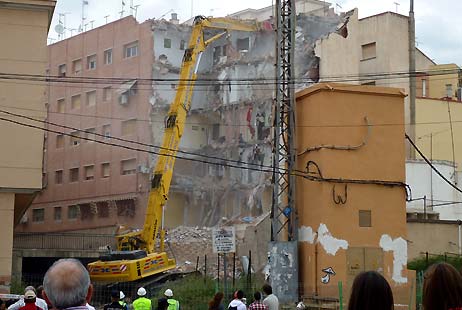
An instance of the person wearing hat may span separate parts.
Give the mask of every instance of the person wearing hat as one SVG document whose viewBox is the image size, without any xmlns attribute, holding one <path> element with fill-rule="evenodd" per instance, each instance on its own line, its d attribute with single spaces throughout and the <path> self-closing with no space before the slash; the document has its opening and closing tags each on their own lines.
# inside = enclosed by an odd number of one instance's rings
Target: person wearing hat
<svg viewBox="0 0 462 310">
<path fill-rule="evenodd" d="M 178 310 L 180 309 L 179 302 L 178 300 L 173 299 L 173 291 L 170 289 L 166 289 L 166 292 L 165 290 L 164 294 L 167 299 L 168 305 L 168 310 Z"/>
<path fill-rule="evenodd" d="M 133 306 L 134 310 L 152 310 L 151 300 L 145 297 L 147 292 L 146 292 L 145 288 L 141 287 L 140 287 L 137 292 L 137 295 L 140 297 L 133 302 Z"/>
<path fill-rule="evenodd" d="M 25 293 L 30 290 L 34 292 L 35 295 L 36 293 L 35 304 L 36 306 L 44 310 L 48 310 L 48 307 L 46 302 L 44 299 L 37 297 L 36 291 L 34 287 L 32 286 L 27 286 L 24 291 L 24 293 Z M 8 310 L 19 310 L 21 307 L 25 306 L 25 300 L 21 298 L 19 300 L 8 307 Z"/>
<path fill-rule="evenodd" d="M 36 305 L 36 294 L 34 290 L 27 290 L 24 295 L 24 301 L 25 305 L 19 308 L 19 310 L 44 310 Z"/>
<path fill-rule="evenodd" d="M 118 290 L 115 290 L 111 291 L 111 303 L 104 305 L 104 310 L 120 310 L 125 309 L 119 302 L 119 292 Z"/>
<path fill-rule="evenodd" d="M 124 298 L 125 300 L 125 296 L 122 290 L 121 292 L 120 290 L 119 295 L 119 304 L 124 308 L 122 309 L 128 310 L 128 305 L 125 301 Z"/>
</svg>

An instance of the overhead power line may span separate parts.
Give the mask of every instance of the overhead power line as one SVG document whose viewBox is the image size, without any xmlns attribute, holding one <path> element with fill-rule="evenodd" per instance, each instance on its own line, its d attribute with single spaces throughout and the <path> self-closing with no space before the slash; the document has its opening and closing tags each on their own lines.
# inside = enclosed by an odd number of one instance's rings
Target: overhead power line
<svg viewBox="0 0 462 310">
<path fill-rule="evenodd" d="M 449 180 L 432 164 L 430 160 L 428 160 L 424 154 L 422 152 L 416 145 L 408 135 L 406 134 L 405 136 L 406 138 L 412 146 L 424 160 L 431 168 L 436 173 L 449 185 L 457 191 L 461 193 L 462 193 L 462 190 L 459 188 Z"/>
<path fill-rule="evenodd" d="M 230 79 L 222 80 L 214 78 L 210 79 L 204 78 L 198 78 L 193 80 L 189 79 L 169 78 L 150 78 L 128 77 L 97 77 L 57 76 L 0 72 L 0 79 L 6 79 L 36 81 L 51 83 L 67 83 L 71 84 L 75 83 L 82 84 L 122 84 L 130 80 L 137 80 L 138 84 L 152 85 L 152 82 L 165 83 L 169 85 L 174 82 L 178 82 L 178 86 L 189 85 L 188 83 L 195 83 L 196 86 L 207 86 L 219 82 L 231 85 L 270 85 L 278 83 L 276 77 L 268 78 L 248 78 Z M 462 70 L 458 69 L 442 69 L 437 70 L 428 70 L 412 72 L 407 71 L 384 72 L 354 75 L 322 76 L 319 79 L 325 82 L 346 82 L 376 80 L 403 78 L 423 76 L 433 76 L 453 74 L 457 74 Z M 292 84 L 312 83 L 313 81 L 308 78 L 295 78 Z"/>
<path fill-rule="evenodd" d="M 250 163 L 239 160 L 228 159 L 219 157 L 192 152 L 180 150 L 175 150 L 152 144 L 149 144 L 132 140 L 122 138 L 113 136 L 108 137 L 102 134 L 69 126 L 53 122 L 38 119 L 28 116 L 10 112 L 5 110 L 0 109 L 0 113 L 2 113 L 13 116 L 45 124 L 63 128 L 85 133 L 104 138 L 128 143 L 163 150 L 170 152 L 175 152 L 187 155 L 195 156 L 210 159 L 235 163 L 266 168 L 273 169 L 273 166 L 263 165 L 252 163 Z M 286 172 L 288 171 L 282 168 L 277 168 Z M 81 137 L 79 136 L 73 135 L 73 137 Z M 97 143 L 100 140 L 96 140 Z"/>
</svg>

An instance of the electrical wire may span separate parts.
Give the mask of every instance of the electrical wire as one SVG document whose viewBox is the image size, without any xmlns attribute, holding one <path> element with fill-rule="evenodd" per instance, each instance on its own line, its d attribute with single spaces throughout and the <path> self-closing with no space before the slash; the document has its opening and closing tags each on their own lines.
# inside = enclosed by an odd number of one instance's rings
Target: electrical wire
<svg viewBox="0 0 462 310">
<path fill-rule="evenodd" d="M 459 188 L 449 180 L 432 164 L 421 151 L 407 134 L 405 134 L 406 139 L 407 139 L 412 146 L 424 160 L 432 169 L 436 173 L 448 184 L 452 187 L 457 191 L 461 193 L 462 193 L 462 190 Z"/>
<path fill-rule="evenodd" d="M 180 150 L 175 150 L 152 144 L 149 144 L 132 140 L 111 136 L 108 137 L 102 134 L 86 130 L 84 130 L 73 127 L 35 118 L 2 110 L 0 108 L 0 113 L 2 113 L 13 116 L 26 119 L 37 122 L 45 124 L 63 128 L 85 133 L 101 137 L 105 139 L 111 139 L 119 141 L 138 145 L 143 146 L 150 147 L 171 152 L 175 152 L 187 155 L 197 156 L 200 157 L 222 161 L 231 162 L 238 164 L 242 164 L 273 169 L 273 166 L 262 165 L 253 163 L 244 162 L 244 161 L 228 159 L 214 156 Z M 282 168 L 278 168 L 278 170 L 287 173 L 289 170 Z M 75 135 L 75 137 L 81 137 L 79 136 Z"/>
</svg>

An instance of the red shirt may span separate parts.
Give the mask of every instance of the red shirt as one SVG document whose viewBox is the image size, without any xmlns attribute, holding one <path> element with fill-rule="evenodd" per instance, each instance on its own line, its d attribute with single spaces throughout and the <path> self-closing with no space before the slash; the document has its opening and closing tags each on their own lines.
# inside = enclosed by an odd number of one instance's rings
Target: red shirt
<svg viewBox="0 0 462 310">
<path fill-rule="evenodd" d="M 35 305 L 35 303 L 25 303 L 25 306 L 24 306 L 18 309 L 21 310 L 43 310 L 42 308 Z"/>
<path fill-rule="evenodd" d="M 255 301 L 249 306 L 248 310 L 268 310 L 268 306 L 264 304 L 260 301 Z"/>
</svg>

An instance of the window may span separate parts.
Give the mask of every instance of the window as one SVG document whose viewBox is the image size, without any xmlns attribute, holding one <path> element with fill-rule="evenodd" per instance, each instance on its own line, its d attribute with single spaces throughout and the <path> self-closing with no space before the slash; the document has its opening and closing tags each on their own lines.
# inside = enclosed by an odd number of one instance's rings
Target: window
<svg viewBox="0 0 462 310">
<path fill-rule="evenodd" d="M 110 101 L 112 98 L 112 89 L 110 86 L 108 87 L 103 88 L 103 101 Z"/>
<path fill-rule="evenodd" d="M 68 219 L 69 219 L 73 220 L 78 218 L 80 212 L 79 211 L 79 207 L 76 205 L 70 205 L 72 206 L 68 206 Z"/>
<path fill-rule="evenodd" d="M 63 170 L 59 170 L 55 171 L 55 184 L 62 184 L 63 182 Z"/>
<path fill-rule="evenodd" d="M 452 88 L 452 84 L 446 84 L 446 97 L 448 98 L 452 98 L 453 95 L 451 94 L 453 93 Z"/>
<path fill-rule="evenodd" d="M 102 163 L 101 166 L 101 177 L 104 178 L 108 178 L 110 175 L 110 163 Z"/>
<path fill-rule="evenodd" d="M 362 227 L 371 227 L 371 210 L 359 210 L 359 226 Z"/>
<path fill-rule="evenodd" d="M 85 93 L 87 94 L 86 95 L 86 100 L 87 106 L 95 106 L 96 104 L 96 90 Z"/>
<path fill-rule="evenodd" d="M 360 84 L 362 85 L 364 85 L 375 86 L 376 84 L 376 82 L 374 81 L 370 81 L 366 82 Z"/>
<path fill-rule="evenodd" d="M 76 59 L 78 60 L 74 60 L 72 64 L 73 67 L 72 68 L 74 74 L 80 74 L 82 71 L 82 59 Z"/>
<path fill-rule="evenodd" d="M 71 168 L 70 171 L 69 178 L 70 182 L 78 182 L 79 180 L 79 169 L 78 167 L 76 168 Z"/>
<path fill-rule="evenodd" d="M 65 77 L 66 75 L 66 64 L 62 64 L 58 66 L 58 76 L 61 77 Z"/>
<path fill-rule="evenodd" d="M 111 129 L 109 124 L 105 125 L 103 125 L 102 128 L 102 134 L 105 138 L 105 140 L 108 140 L 111 136 Z"/>
<path fill-rule="evenodd" d="M 124 46 L 124 58 L 128 58 L 137 56 L 138 54 L 138 41 L 131 43 Z"/>
<path fill-rule="evenodd" d="M 104 63 L 105 65 L 112 64 L 112 55 L 113 57 L 112 49 L 107 49 L 109 50 L 104 51 Z"/>
<path fill-rule="evenodd" d="M 121 173 L 122 175 L 135 174 L 136 172 L 136 159 L 132 158 L 134 159 L 122 160 L 121 163 Z"/>
<path fill-rule="evenodd" d="M 41 209 L 33 209 L 32 220 L 34 222 L 44 222 L 45 209 L 43 208 L 39 208 Z"/>
<path fill-rule="evenodd" d="M 56 137 L 56 148 L 59 149 L 64 147 L 64 135 L 62 134 L 58 134 Z"/>
<path fill-rule="evenodd" d="M 426 91 L 427 83 L 426 79 L 423 79 L 422 82 L 422 97 L 426 97 L 427 96 L 426 92 L 427 93 Z"/>
<path fill-rule="evenodd" d="M 121 128 L 121 132 L 122 136 L 130 135 L 135 133 L 136 129 L 136 119 L 132 119 L 130 120 L 122 121 Z"/>
<path fill-rule="evenodd" d="M 97 58 L 96 54 L 92 55 L 91 55 L 87 57 L 87 68 L 88 70 L 92 70 L 96 69 L 96 64 Z"/>
<path fill-rule="evenodd" d="M 63 97 L 62 99 L 58 99 L 57 102 L 57 112 L 60 113 L 64 113 L 65 111 L 65 100 Z"/>
<path fill-rule="evenodd" d="M 180 43 L 180 50 L 185 50 L 185 46 L 186 44 L 185 40 L 181 40 Z"/>
<path fill-rule="evenodd" d="M 81 95 L 79 94 L 80 95 L 75 95 L 71 97 L 71 108 L 72 110 L 76 109 L 80 109 L 81 103 Z"/>
<path fill-rule="evenodd" d="M 212 131 L 212 138 L 213 140 L 217 140 L 219 138 L 220 130 L 220 124 L 213 124 Z"/>
<path fill-rule="evenodd" d="M 61 221 L 62 219 L 62 207 L 54 207 L 54 220 L 57 221 Z"/>
<path fill-rule="evenodd" d="M 246 38 L 242 39 L 237 39 L 237 50 L 240 51 L 244 51 L 244 50 L 248 51 L 250 48 L 250 42 L 249 38 Z"/>
<path fill-rule="evenodd" d="M 372 42 L 372 43 L 365 44 L 361 46 L 362 52 L 362 60 L 366 60 L 376 58 L 376 42 Z"/>
<path fill-rule="evenodd" d="M 80 137 L 80 132 L 78 131 L 73 131 L 75 132 L 71 132 L 70 143 L 71 146 L 76 146 L 80 145 L 81 140 Z"/>
<path fill-rule="evenodd" d="M 84 166 L 84 180 L 94 180 L 94 165 Z"/>
<path fill-rule="evenodd" d="M 96 129 L 94 128 L 89 128 L 85 130 L 85 138 L 90 140 L 86 140 L 86 142 L 91 143 L 96 139 L 95 132 L 96 134 Z"/>
<path fill-rule="evenodd" d="M 171 39 L 167 38 L 164 38 L 164 48 L 171 48 Z"/>
</svg>

